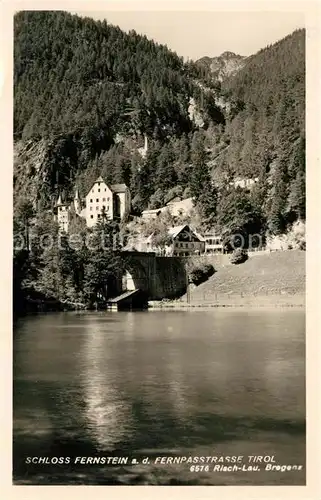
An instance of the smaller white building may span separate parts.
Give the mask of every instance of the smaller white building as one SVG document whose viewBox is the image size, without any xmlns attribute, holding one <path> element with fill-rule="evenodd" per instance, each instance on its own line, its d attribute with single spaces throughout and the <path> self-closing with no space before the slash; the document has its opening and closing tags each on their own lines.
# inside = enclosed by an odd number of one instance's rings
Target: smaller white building
<svg viewBox="0 0 321 500">
<path fill-rule="evenodd" d="M 259 179 L 258 177 L 254 178 L 242 178 L 238 177 L 228 184 L 235 187 L 236 188 L 246 189 L 250 189 L 257 183 Z"/>
<path fill-rule="evenodd" d="M 193 209 L 194 206 L 192 198 L 187 198 L 182 200 L 178 199 L 174 199 L 167 203 L 166 207 L 169 211 L 172 216 L 176 217 L 189 215 Z"/>
<path fill-rule="evenodd" d="M 205 253 L 208 254 L 224 253 L 224 248 L 223 243 L 222 236 L 217 234 L 215 231 L 209 231 L 204 235 L 205 245 Z"/>
<path fill-rule="evenodd" d="M 155 219 L 162 213 L 165 211 L 166 207 L 160 207 L 162 208 L 146 210 L 142 211 L 142 218 L 146 220 L 150 220 Z"/>
<path fill-rule="evenodd" d="M 57 211 L 57 215 L 56 213 L 55 220 L 58 222 L 60 231 L 63 232 L 67 233 L 69 228 L 69 224 L 71 219 L 70 204 L 62 202 L 62 199 L 60 194 L 59 196 L 56 205 Z"/>
<path fill-rule="evenodd" d="M 192 211 L 194 206 L 192 198 L 187 198 L 182 200 L 176 196 L 174 199 L 168 202 L 165 206 L 155 209 L 147 209 L 142 212 L 142 218 L 152 220 L 150 219 L 155 219 L 161 214 L 167 211 L 174 217 L 184 216 L 189 215 Z"/>
</svg>

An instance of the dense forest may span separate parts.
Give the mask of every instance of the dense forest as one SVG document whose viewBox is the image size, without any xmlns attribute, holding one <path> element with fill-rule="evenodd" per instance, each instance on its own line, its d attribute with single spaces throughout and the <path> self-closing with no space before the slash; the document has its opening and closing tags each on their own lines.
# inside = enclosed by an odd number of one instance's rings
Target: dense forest
<svg viewBox="0 0 321 500">
<path fill-rule="evenodd" d="M 305 30 L 298 30 L 284 39 L 247 58 L 236 72 L 219 82 L 208 65 L 191 61 L 187 62 L 166 47 L 139 35 L 133 30 L 127 33 L 105 21 L 96 21 L 57 11 L 23 11 L 14 16 L 14 202 L 16 227 L 24 230 L 32 224 L 35 232 L 50 222 L 44 220 L 60 192 L 66 198 L 71 197 L 76 184 L 84 197 L 95 179 L 101 174 L 110 183 L 125 182 L 131 189 L 133 214 L 137 215 L 146 208 L 157 208 L 175 196 L 192 197 L 203 228 L 218 226 L 225 236 L 237 231 L 247 236 L 252 233 L 281 234 L 296 220 L 305 218 Z M 66 265 L 61 275 L 78 296 L 83 296 L 84 285 L 76 284 Z M 230 187 L 239 178 L 257 179 L 251 190 Z M 37 282 L 37 289 L 45 293 L 44 280 L 35 272 L 29 286 Z M 20 253 L 16 275 L 22 277 L 26 264 Z M 38 256 L 40 268 L 48 267 L 48 256 Z M 147 139 L 148 146 L 144 156 L 139 150 Z M 88 254 L 83 262 L 90 267 L 92 263 Z M 92 300 L 93 290 L 86 294 Z M 52 221 L 51 231 L 57 231 Z"/>
</svg>

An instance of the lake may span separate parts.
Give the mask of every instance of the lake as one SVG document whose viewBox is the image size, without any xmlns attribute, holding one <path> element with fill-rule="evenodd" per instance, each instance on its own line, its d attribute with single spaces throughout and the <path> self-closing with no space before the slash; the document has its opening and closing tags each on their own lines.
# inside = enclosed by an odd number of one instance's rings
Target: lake
<svg viewBox="0 0 321 500">
<path fill-rule="evenodd" d="M 99 312 L 73 312 L 40 314 L 19 319 L 14 328 L 14 365 L 13 466 L 14 484 L 107 484 L 190 485 L 304 485 L 305 478 L 305 312 L 299 309 L 252 310 L 234 309 L 213 309 L 204 311 L 155 311 L 111 313 Z"/>
</svg>

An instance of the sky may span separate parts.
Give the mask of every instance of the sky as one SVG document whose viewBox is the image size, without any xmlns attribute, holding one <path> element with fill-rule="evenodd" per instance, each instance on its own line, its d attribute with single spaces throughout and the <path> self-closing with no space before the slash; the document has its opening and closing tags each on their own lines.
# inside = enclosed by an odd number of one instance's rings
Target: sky
<svg viewBox="0 0 321 500">
<path fill-rule="evenodd" d="M 305 20 L 303 12 L 279 11 L 254 11 L 250 12 L 238 11 L 185 11 L 117 11 L 113 10 L 107 11 L 73 11 L 79 15 L 91 17 L 95 19 L 105 19 L 110 23 L 118 26 L 125 31 L 133 29 L 140 34 L 144 34 L 159 43 L 165 44 L 180 56 L 195 60 L 204 56 L 215 57 L 226 51 L 230 51 L 243 56 L 247 56 L 255 53 L 262 48 L 281 39 L 298 28 L 303 28 Z"/>
</svg>

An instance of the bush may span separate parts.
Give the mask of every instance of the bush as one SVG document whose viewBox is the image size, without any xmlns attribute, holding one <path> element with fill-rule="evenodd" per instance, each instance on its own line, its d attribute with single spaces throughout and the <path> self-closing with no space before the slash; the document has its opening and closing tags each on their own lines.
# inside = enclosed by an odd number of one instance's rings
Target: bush
<svg viewBox="0 0 321 500">
<path fill-rule="evenodd" d="M 213 275 L 215 271 L 214 267 L 211 264 L 205 263 L 194 267 L 190 270 L 188 275 L 189 283 L 194 283 L 192 284 L 198 285 L 202 283 L 208 279 L 209 277 Z"/>
<path fill-rule="evenodd" d="M 233 264 L 239 264 L 243 263 L 248 259 L 248 255 L 246 251 L 246 250 L 239 248 L 235 250 L 234 251 L 231 257 L 230 262 Z"/>
</svg>

